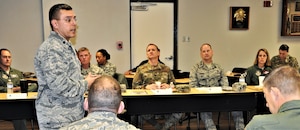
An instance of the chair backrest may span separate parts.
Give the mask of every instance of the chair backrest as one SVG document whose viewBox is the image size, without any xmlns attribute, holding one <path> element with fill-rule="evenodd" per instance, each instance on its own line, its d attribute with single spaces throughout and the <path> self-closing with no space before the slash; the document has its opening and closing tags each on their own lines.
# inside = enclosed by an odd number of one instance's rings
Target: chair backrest
<svg viewBox="0 0 300 130">
<path fill-rule="evenodd" d="M 121 84 L 125 84 L 127 89 L 128 87 L 129 89 L 129 86 L 126 78 L 124 74 L 118 73 L 116 73 L 112 76 Z"/>
<path fill-rule="evenodd" d="M 242 74 L 242 73 L 246 72 L 247 68 L 235 67 L 234 67 L 232 71 L 234 73 L 238 73 Z"/>
<path fill-rule="evenodd" d="M 238 82 L 239 82 L 239 76 L 241 76 L 241 74 L 245 73 L 247 69 L 247 68 L 238 67 L 234 67 L 232 71 L 234 74 L 234 76 L 227 76 L 229 84 L 229 86 L 232 86 L 233 83 Z"/>
<path fill-rule="evenodd" d="M 227 76 L 228 82 L 230 87 L 231 85 L 232 87 L 232 84 L 236 83 L 234 82 L 239 82 L 239 77 L 237 76 Z"/>
<path fill-rule="evenodd" d="M 173 70 L 172 70 L 175 78 L 177 79 L 184 78 L 189 78 L 189 76 L 190 72 L 181 72 Z"/>
</svg>

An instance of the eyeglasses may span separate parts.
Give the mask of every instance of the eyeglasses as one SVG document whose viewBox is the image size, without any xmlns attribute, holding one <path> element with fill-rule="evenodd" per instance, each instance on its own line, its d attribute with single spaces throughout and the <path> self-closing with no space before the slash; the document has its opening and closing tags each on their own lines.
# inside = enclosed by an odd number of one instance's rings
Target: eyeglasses
<svg viewBox="0 0 300 130">
<path fill-rule="evenodd" d="M 67 17 L 63 19 L 62 19 L 63 20 L 68 23 L 71 23 L 72 21 L 75 22 L 77 21 L 77 18 L 75 17 Z M 60 19 L 57 20 L 62 20 Z"/>
</svg>

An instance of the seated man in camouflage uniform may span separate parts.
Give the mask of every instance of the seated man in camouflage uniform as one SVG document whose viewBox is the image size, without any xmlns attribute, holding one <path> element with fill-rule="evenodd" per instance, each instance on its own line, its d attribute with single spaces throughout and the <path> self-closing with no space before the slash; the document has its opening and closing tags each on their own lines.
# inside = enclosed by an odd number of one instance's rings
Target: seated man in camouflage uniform
<svg viewBox="0 0 300 130">
<path fill-rule="evenodd" d="M 160 53 L 159 49 L 156 45 L 151 43 L 147 47 L 146 52 L 148 59 L 148 63 L 145 64 L 139 67 L 138 68 L 133 80 L 133 88 L 138 89 L 157 89 L 158 86 L 155 83 L 155 81 L 159 81 L 162 83 L 161 84 L 160 88 L 164 89 L 165 88 L 169 88 L 170 86 L 169 87 L 170 82 L 171 82 L 175 83 L 175 79 L 173 74 L 169 67 L 163 64 L 158 61 Z M 166 114 L 165 117 L 168 117 L 167 118 L 163 126 L 156 121 L 154 117 L 156 116 L 152 115 L 142 115 L 141 117 L 156 128 L 157 130 L 161 130 L 168 129 L 172 126 L 177 122 L 178 122 L 182 115 L 182 113 L 173 113 L 171 114 Z"/>
<path fill-rule="evenodd" d="M 190 86 L 195 87 L 203 87 L 222 86 L 228 86 L 228 80 L 224 73 L 222 68 L 217 64 L 212 61 L 213 51 L 210 44 L 206 43 L 205 43 L 201 45 L 200 50 L 200 55 L 202 59 L 200 62 L 193 66 L 190 72 Z M 216 130 L 216 127 L 212 119 L 212 112 L 201 112 L 200 115 L 205 125 L 206 129 L 211 130 Z M 233 111 L 232 113 L 231 111 L 235 124 L 236 130 L 242 130 L 244 129 L 244 125 L 243 114 L 241 111 Z"/>
<path fill-rule="evenodd" d="M 60 129 L 63 130 L 85 130 L 89 129 L 122 130 L 138 130 L 136 127 L 122 120 L 118 119 L 117 114 L 122 112 L 124 109 L 124 104 L 122 101 L 121 89 L 119 83 L 113 78 L 111 76 L 103 75 L 95 80 L 93 84 L 91 85 L 87 100 L 85 98 L 84 107 L 86 111 L 87 109 L 89 113 L 88 116 L 78 121 L 72 123 Z"/>
<path fill-rule="evenodd" d="M 20 90 L 20 79 L 23 79 L 24 77 L 22 72 L 18 70 L 11 67 L 12 60 L 10 51 L 7 49 L 4 48 L 0 49 L 0 92 L 5 93 L 7 92 L 7 85 L 8 79 L 12 79 L 11 80 L 13 83 L 13 92 L 19 92 Z M 12 120 L 14 127 L 17 130 L 26 130 L 26 120 L 24 119 L 22 120 Z M 37 84 L 31 84 L 28 86 L 28 90 L 29 92 L 33 91 L 37 91 Z"/>
<path fill-rule="evenodd" d="M 81 63 L 81 74 L 84 76 L 88 75 L 88 73 L 90 73 L 94 75 L 102 75 L 104 74 L 104 70 L 96 65 L 90 63 L 91 59 L 91 55 L 88 48 L 84 47 L 82 47 L 78 49 L 77 54 L 78 57 Z"/>
<path fill-rule="evenodd" d="M 298 70 L 299 68 L 298 62 L 296 58 L 291 56 L 288 54 L 289 50 L 289 46 L 285 44 L 282 44 L 279 49 L 279 55 L 277 55 L 273 57 L 272 56 L 271 63 L 272 69 L 273 69 L 277 68 L 281 66 L 288 65 Z"/>
</svg>

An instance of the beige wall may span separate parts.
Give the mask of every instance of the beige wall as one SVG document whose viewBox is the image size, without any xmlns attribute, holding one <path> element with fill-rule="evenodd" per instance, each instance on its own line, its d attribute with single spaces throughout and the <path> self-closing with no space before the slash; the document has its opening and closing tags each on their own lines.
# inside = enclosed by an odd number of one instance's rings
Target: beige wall
<svg viewBox="0 0 300 130">
<path fill-rule="evenodd" d="M 281 0 L 273 0 L 273 7 L 267 8 L 263 6 L 263 1 L 253 0 L 227 0 L 223 1 L 217 0 L 179 0 L 179 20 L 178 35 L 179 41 L 178 45 L 179 51 L 179 69 L 186 71 L 190 71 L 190 67 L 200 60 L 199 50 L 200 44 L 207 42 L 212 44 L 214 52 L 214 61 L 222 65 L 225 71 L 231 71 L 233 67 L 237 66 L 240 67 L 248 67 L 252 65 L 258 49 L 263 48 L 267 48 L 271 56 L 277 55 L 279 46 L 283 43 L 290 45 L 290 54 L 300 60 L 300 37 L 284 37 L 280 36 L 281 26 Z M 249 30 L 229 30 L 229 22 L 230 6 L 250 6 L 250 17 Z M 182 42 L 182 36 L 189 36 L 191 41 L 192 42 Z"/>
<path fill-rule="evenodd" d="M 199 46 L 206 41 L 212 44 L 214 51 L 214 61 L 222 65 L 225 71 L 231 70 L 234 66 L 245 67 L 252 65 L 256 53 L 259 48 L 267 48 L 272 56 L 277 54 L 280 44 L 285 43 L 290 46 L 290 54 L 300 59 L 300 42 L 300 37 L 280 37 L 281 15 L 281 0 L 273 0 L 273 8 L 263 8 L 263 1 L 253 0 L 179 0 L 178 31 L 178 69 L 185 71 L 190 71 L 191 66 L 200 60 L 199 53 Z M 85 46 L 91 49 L 93 55 L 100 48 L 106 48 L 112 55 L 111 62 L 117 65 L 119 72 L 123 72 L 130 67 L 129 36 L 129 5 L 128 0 L 87 0 L 83 5 L 80 0 L 72 0 L 69 4 L 73 7 L 78 19 L 78 35 L 75 41 L 75 48 Z M 0 47 L 10 48 L 13 54 L 13 67 L 17 68 L 24 71 L 34 71 L 33 58 L 37 48 L 42 43 L 44 35 L 43 25 L 48 21 L 43 21 L 43 8 L 47 1 L 35 0 L 28 0 L 24 1 L 16 0 L 0 0 Z M 229 6 L 250 6 L 250 23 L 249 30 L 229 30 Z M 120 40 L 124 42 L 124 50 L 117 50 L 115 42 Z M 183 36 L 190 36 L 190 42 L 183 42 Z M 141 55 L 145 55 L 144 48 L 141 51 Z M 91 60 L 95 63 L 95 57 Z M 44 27 L 49 27 L 48 23 Z"/>
<path fill-rule="evenodd" d="M 0 48 L 6 48 L 10 49 L 12 53 L 13 63 L 13 67 L 17 68 L 24 71 L 34 71 L 33 64 L 33 58 L 35 54 L 35 51 L 41 42 L 43 38 L 42 25 L 42 21 L 41 2 L 38 0 L 28 0 L 24 1 L 18 0 L 1 0 L 0 3 Z"/>
</svg>

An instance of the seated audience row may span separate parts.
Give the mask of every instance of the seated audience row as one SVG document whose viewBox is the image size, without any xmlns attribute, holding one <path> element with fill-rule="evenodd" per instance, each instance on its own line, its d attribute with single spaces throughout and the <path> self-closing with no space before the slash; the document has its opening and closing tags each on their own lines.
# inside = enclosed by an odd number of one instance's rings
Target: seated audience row
<svg viewBox="0 0 300 130">
<path fill-rule="evenodd" d="M 154 44 L 148 44 L 146 51 L 148 60 L 143 61 L 140 65 L 133 69 L 124 73 L 128 74 L 137 70 L 137 72 L 134 77 L 132 86 L 136 89 L 157 89 L 156 81 L 160 81 L 162 83 L 160 88 L 169 88 L 168 84 L 171 82 L 175 83 L 174 75 L 171 70 L 160 61 L 159 60 L 160 51 L 158 47 Z M 228 82 L 227 78 L 224 73 L 223 69 L 217 64 L 213 63 L 212 59 L 213 53 L 211 45 L 207 43 L 201 45 L 200 50 L 200 55 L 202 60 L 193 67 L 190 73 L 190 85 L 194 87 L 226 86 L 228 86 Z M 271 61 L 269 54 L 267 50 L 263 48 L 258 50 L 255 58 L 254 65 L 248 68 L 247 71 L 245 80 L 247 84 L 252 85 L 258 85 L 259 83 L 258 76 L 265 76 L 271 72 L 273 67 L 274 68 L 287 64 L 293 67 L 298 68 L 298 64 L 297 59 L 288 55 L 288 51 L 289 47 L 284 44 L 279 47 L 279 55 L 273 57 Z M 96 56 L 99 68 L 90 64 L 90 53 L 87 48 L 80 48 L 78 51 L 78 56 L 82 64 L 82 74 L 85 75 L 89 72 L 102 75 L 102 74 L 113 75 L 116 70 L 114 65 L 107 61 L 110 57 L 106 50 L 102 49 L 97 51 Z M 163 126 L 155 121 L 154 115 L 142 115 L 142 118 L 151 124 L 157 129 L 168 128 L 170 127 L 180 119 L 182 113 L 172 113 L 167 120 Z M 212 118 L 212 112 L 201 112 L 200 115 L 207 129 L 217 129 Z M 236 129 L 244 129 L 244 123 L 243 116 L 241 111 L 233 111 L 232 114 L 234 118 L 235 124 Z M 272 62 L 272 68 L 270 67 Z"/>
<path fill-rule="evenodd" d="M 176 81 L 169 81 L 173 78 L 166 77 L 162 77 L 161 75 L 168 76 L 173 75 L 168 69 L 164 69 L 158 62 L 159 54 L 160 50 L 158 48 L 155 44 L 149 44 L 146 51 L 147 53 L 148 61 L 142 64 L 137 67 L 137 71 L 134 77 L 133 82 L 133 88 L 140 89 L 150 89 L 165 88 L 169 88 L 168 83 Z M 195 87 L 225 86 L 228 86 L 228 80 L 224 73 L 223 69 L 217 64 L 212 61 L 213 51 L 211 45 L 207 43 L 203 43 L 200 48 L 200 55 L 202 59 L 200 62 L 193 66 L 190 72 L 190 86 Z M 270 58 L 267 50 L 263 48 L 258 50 L 255 58 L 254 65 L 247 69 L 246 78 L 245 82 L 251 85 L 258 85 L 259 83 L 258 77 L 268 75 L 272 71 Z M 277 63 L 276 67 L 281 66 L 277 60 L 284 60 L 283 65 L 288 64 L 293 67 L 298 68 L 298 64 L 296 58 L 291 57 L 287 54 L 288 50 L 288 45 L 282 44 L 279 50 L 281 56 L 283 52 L 285 54 L 279 59 L 273 58 L 279 56 L 275 56 L 272 58 L 273 64 Z M 200 114 L 201 118 L 204 122 L 206 129 L 217 129 L 212 118 L 212 112 L 201 112 Z M 231 111 L 235 124 L 236 129 L 244 130 L 244 124 L 243 115 L 242 111 Z M 145 119 L 157 129 L 160 129 L 161 127 L 154 119 L 154 115 L 144 115 L 143 118 Z M 154 57 L 152 53 L 153 49 L 159 53 L 155 57 L 155 61 L 150 59 Z M 157 86 L 154 82 L 159 81 L 163 84 L 161 86 Z M 172 121 L 178 121 L 180 114 Z M 176 117 L 175 115 L 170 117 Z M 176 112 L 172 115 L 177 114 Z M 290 60 L 285 60 L 287 58 Z"/>
<path fill-rule="evenodd" d="M 77 54 L 79 61 L 80 59 L 81 65 L 81 73 L 84 77 L 88 75 L 90 73 L 93 75 L 108 75 L 113 77 L 121 84 L 125 84 L 125 85 L 128 89 L 128 83 L 125 77 L 125 75 L 118 73 L 116 73 L 116 66 L 113 64 L 107 61 L 108 60 L 110 59 L 110 55 L 106 50 L 102 49 L 98 50 L 96 53 L 96 59 L 98 64 L 97 65 L 93 64 L 91 64 L 91 55 L 89 49 L 85 47 L 82 47 L 78 49 Z"/>
<path fill-rule="evenodd" d="M 120 86 L 112 77 L 87 74 L 84 78 L 81 72 L 81 65 L 70 40 L 76 36 L 76 31 L 77 27 L 76 16 L 71 6 L 64 4 L 56 4 L 49 9 L 49 22 L 52 30 L 49 36 L 40 46 L 37 51 L 34 61 L 35 72 L 37 76 L 39 86 L 37 98 L 35 104 L 38 123 L 40 129 L 59 129 L 63 127 L 74 129 L 136 129 L 135 127 L 116 118 L 116 114 L 121 112 L 124 106 L 121 100 Z M 263 89 L 267 102 L 267 106 L 274 115 L 259 116 L 255 116 L 252 120 L 246 127 L 246 129 L 296 129 L 300 127 L 297 123 L 299 116 L 297 116 L 299 109 L 299 101 L 300 97 L 298 63 L 295 58 L 288 55 L 288 45 L 282 45 L 278 58 L 271 59 L 271 66 L 274 66 L 274 70 L 266 78 L 264 82 Z M 133 80 L 133 88 L 146 89 L 170 88 L 170 82 L 175 83 L 175 78 L 170 68 L 158 62 L 160 53 L 158 47 L 154 44 L 149 44 L 146 50 L 148 62 L 138 68 Z M 200 55 L 202 60 L 193 67 L 190 73 L 190 83 L 193 87 L 212 86 L 219 86 L 228 85 L 228 82 L 221 67 L 212 61 L 213 52 L 210 44 L 206 43 L 201 45 L 200 50 Z M 156 129 L 168 129 L 181 119 L 182 113 L 169 113 L 164 124 L 160 124 L 155 120 L 154 115 L 142 115 L 142 118 L 154 125 Z M 116 72 L 116 67 L 109 62 L 110 56 L 105 49 L 100 49 L 96 54 L 96 59 L 100 68 L 107 74 L 111 76 Z M 14 79 L 13 72 L 15 70 L 10 67 L 11 61 L 11 56 L 8 50 L 1 51 L 1 67 L 2 77 L 8 76 L 3 83 L 7 83 L 9 77 Z M 210 112 L 202 112 L 201 117 L 205 124 L 206 129 L 216 129 L 214 122 L 212 120 Z M 241 111 L 234 111 L 233 114 L 236 129 L 244 129 L 244 122 Z M 88 101 L 84 101 L 83 93 L 91 87 L 91 91 L 89 92 Z M 288 64 L 296 69 L 286 66 L 275 69 L 277 63 L 281 63 Z M 20 127 L 15 129 L 24 129 L 24 120 L 18 120 Z M 86 108 L 91 113 L 83 119 Z M 161 85 L 157 86 L 154 81 L 160 81 Z M 21 90 L 16 86 L 15 91 Z M 265 58 L 264 54 L 258 56 Z"/>
</svg>

